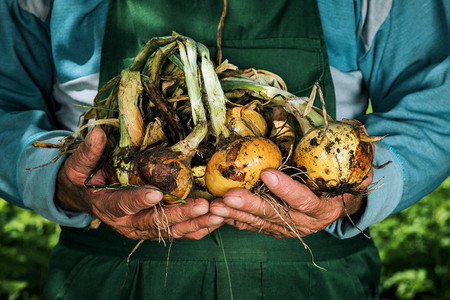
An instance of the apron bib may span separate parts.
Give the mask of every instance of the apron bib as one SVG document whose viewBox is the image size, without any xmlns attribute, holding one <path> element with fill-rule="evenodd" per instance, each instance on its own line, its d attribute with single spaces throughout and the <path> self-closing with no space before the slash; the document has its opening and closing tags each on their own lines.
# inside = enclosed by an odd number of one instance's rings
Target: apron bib
<svg viewBox="0 0 450 300">
<path fill-rule="evenodd" d="M 98 230 L 85 230 L 63 227 L 59 243 L 52 253 L 46 295 L 48 299 L 229 299 L 281 299 L 376 299 L 380 270 L 380 260 L 373 242 L 361 235 L 341 241 L 322 231 L 304 238 L 305 243 L 311 248 L 315 263 L 326 271 L 313 264 L 313 258 L 298 239 L 278 239 L 258 233 L 240 231 L 230 226 L 220 227 L 223 249 L 211 236 L 198 240 L 175 240 L 170 247 L 161 242 L 144 241 L 132 256 L 129 263 L 125 261 L 137 242 L 119 235 L 104 224 Z M 241 68 L 264 69 L 278 74 L 286 81 L 289 91 L 299 96 L 308 96 L 316 80 L 324 90 L 328 114 L 335 115 L 334 92 L 317 4 L 314 0 L 303 1 L 228 0 L 228 11 L 223 31 L 222 57 Z M 223 1 L 176 0 L 172 1 L 111 1 L 103 46 L 100 78 L 101 86 L 124 69 L 129 67 L 135 56 L 147 41 L 153 37 L 168 36 L 174 31 L 205 44 L 211 50 L 211 58 L 215 54 L 217 27 L 223 8 Z"/>
<path fill-rule="evenodd" d="M 328 113 L 334 117 L 335 113 L 335 94 L 317 5 L 314 0 L 303 1 L 231 0 L 228 4 L 227 14 L 222 35 L 222 57 L 242 69 L 248 68 L 263 69 L 276 73 L 284 79 L 290 92 L 298 96 L 309 96 L 313 85 L 317 81 L 323 89 Z M 173 31 L 202 43 L 210 49 L 212 58 L 215 54 L 218 24 L 223 8 L 223 1 L 202 0 L 184 1 L 161 1 L 157 0 L 133 1 L 111 1 L 102 51 L 100 87 L 123 69 L 128 68 L 136 55 L 150 38 L 168 36 Z M 321 107 L 320 100 L 315 105 Z"/>
</svg>

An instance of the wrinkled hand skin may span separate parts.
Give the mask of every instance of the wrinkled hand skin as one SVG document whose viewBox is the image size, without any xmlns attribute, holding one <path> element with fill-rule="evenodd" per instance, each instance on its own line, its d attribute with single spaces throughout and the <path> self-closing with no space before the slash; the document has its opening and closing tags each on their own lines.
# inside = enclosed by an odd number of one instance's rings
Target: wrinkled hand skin
<svg viewBox="0 0 450 300">
<path fill-rule="evenodd" d="M 221 198 L 215 199 L 210 206 L 211 213 L 224 218 L 226 223 L 239 229 L 263 233 L 277 238 L 305 236 L 324 229 L 331 223 L 346 216 L 341 196 L 330 198 L 321 198 L 315 195 L 308 187 L 276 169 L 267 169 L 261 173 L 261 179 L 271 191 L 290 206 L 289 215 L 292 220 L 288 223 L 296 228 L 297 234 L 290 230 L 268 202 L 247 190 L 238 188 L 230 190 Z M 364 208 L 361 196 L 356 196 L 349 194 L 344 194 L 344 199 L 349 216 L 359 212 Z M 368 177 L 361 183 L 360 188 L 366 187 L 372 182 L 373 171 L 371 170 Z"/>
<path fill-rule="evenodd" d="M 71 211 L 86 212 L 96 216 L 103 222 L 107 224 L 119 233 L 130 239 L 143 239 L 156 240 L 170 237 L 175 238 L 200 239 L 223 224 L 224 219 L 209 213 L 209 202 L 204 199 L 188 199 L 185 204 L 170 206 L 164 206 L 157 205 L 162 199 L 162 193 L 152 189 L 98 189 L 85 187 L 84 183 L 89 174 L 97 167 L 106 143 L 106 134 L 99 128 L 93 128 L 75 152 L 65 160 L 58 173 L 54 202 L 61 208 Z M 93 177 L 89 183 L 93 185 L 104 185 L 106 181 L 103 173 L 100 169 Z M 162 209 L 164 209 L 165 219 L 163 218 Z"/>
</svg>

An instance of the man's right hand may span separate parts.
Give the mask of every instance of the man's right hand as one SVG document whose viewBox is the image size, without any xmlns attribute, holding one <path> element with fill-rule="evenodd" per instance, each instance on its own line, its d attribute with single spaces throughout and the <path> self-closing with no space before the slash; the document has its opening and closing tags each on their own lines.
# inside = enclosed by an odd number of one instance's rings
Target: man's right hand
<svg viewBox="0 0 450 300">
<path fill-rule="evenodd" d="M 106 135 L 101 129 L 96 127 L 91 130 L 75 152 L 66 159 L 59 171 L 56 182 L 55 203 L 64 210 L 86 212 L 95 216 L 121 234 L 132 239 L 148 239 L 155 240 L 168 237 L 181 238 L 200 239 L 222 225 L 224 218 L 209 214 L 209 202 L 204 199 L 190 199 L 184 204 L 169 206 L 155 206 L 162 200 L 162 193 L 149 187 L 151 189 L 103 189 L 87 188 L 84 184 L 85 180 L 97 166 L 104 150 L 106 142 Z M 107 183 L 103 173 L 100 169 L 89 182 L 93 185 L 103 185 Z"/>
</svg>

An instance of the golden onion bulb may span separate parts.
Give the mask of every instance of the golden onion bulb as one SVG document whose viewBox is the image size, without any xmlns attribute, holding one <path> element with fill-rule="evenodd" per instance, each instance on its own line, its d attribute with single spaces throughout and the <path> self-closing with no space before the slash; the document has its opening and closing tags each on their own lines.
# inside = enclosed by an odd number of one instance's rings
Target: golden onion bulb
<svg viewBox="0 0 450 300">
<path fill-rule="evenodd" d="M 223 145 L 211 158 L 206 167 L 205 180 L 207 188 L 212 195 L 217 196 L 223 196 L 226 192 L 232 188 L 245 188 L 250 190 L 260 179 L 261 171 L 268 168 L 279 168 L 282 162 L 282 156 L 280 151 L 276 145 L 268 139 L 260 137 L 247 136 L 249 137 L 239 137 Z"/>
<path fill-rule="evenodd" d="M 265 136 L 267 132 L 267 124 L 263 116 L 256 111 L 252 109 L 244 107 L 233 107 L 226 110 L 226 122 L 230 128 L 230 130 L 236 133 L 241 136 Z"/>
<path fill-rule="evenodd" d="M 360 126 L 356 126 L 356 120 L 348 123 L 342 122 L 333 122 L 329 123 L 328 127 L 322 126 L 308 132 L 299 142 L 294 153 L 293 162 L 295 166 L 306 172 L 306 179 L 305 184 L 313 190 L 317 192 L 322 192 L 331 195 L 338 195 L 352 188 L 356 188 L 366 177 L 371 169 L 374 155 L 371 143 L 365 140 L 372 139 L 366 135 L 361 124 L 357 122 Z"/>
</svg>

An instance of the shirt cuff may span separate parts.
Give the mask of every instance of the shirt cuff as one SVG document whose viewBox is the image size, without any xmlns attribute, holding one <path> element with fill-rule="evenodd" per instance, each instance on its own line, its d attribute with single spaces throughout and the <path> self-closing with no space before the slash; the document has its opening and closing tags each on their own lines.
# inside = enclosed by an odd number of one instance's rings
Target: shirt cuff
<svg viewBox="0 0 450 300">
<path fill-rule="evenodd" d="M 367 205 L 365 210 L 356 224 L 357 228 L 346 218 L 340 219 L 330 224 L 325 230 L 337 238 L 344 239 L 354 237 L 361 232 L 357 229 L 365 230 L 370 226 L 390 216 L 401 200 L 403 188 L 403 169 L 400 161 L 396 153 L 387 145 L 381 142 L 375 142 L 375 149 L 374 166 L 380 166 L 390 161 L 390 163 L 379 169 L 374 168 L 373 189 L 369 194 L 367 198 Z"/>
<path fill-rule="evenodd" d="M 46 133 L 36 134 L 25 141 L 16 163 L 16 181 L 19 194 L 25 207 L 34 211 L 43 217 L 51 221 L 64 226 L 83 228 L 89 225 L 93 217 L 87 213 L 66 211 L 55 205 L 54 200 L 56 178 L 60 167 L 64 161 L 65 156 L 60 157 L 56 163 L 30 170 L 26 169 L 36 167 L 49 162 L 58 154 L 59 149 L 47 149 L 37 148 L 32 145 L 34 141 L 38 141 L 53 143 L 59 143 L 59 139 L 72 133 L 65 131 L 54 131 Z"/>
</svg>

